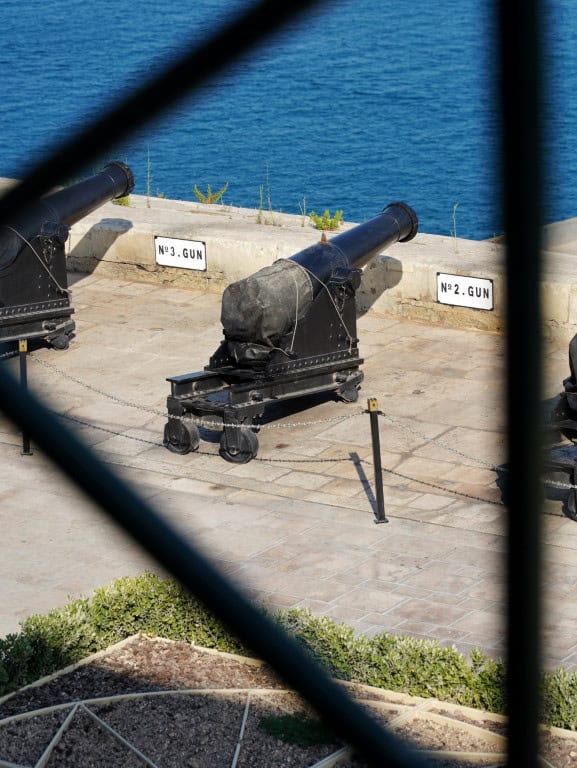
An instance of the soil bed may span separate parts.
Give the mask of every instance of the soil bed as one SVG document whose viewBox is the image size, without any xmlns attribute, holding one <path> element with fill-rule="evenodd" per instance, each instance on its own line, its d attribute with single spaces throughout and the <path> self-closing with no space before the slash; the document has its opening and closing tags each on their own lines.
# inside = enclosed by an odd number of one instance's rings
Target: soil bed
<svg viewBox="0 0 577 768">
<path fill-rule="evenodd" d="M 338 768 L 364 768 L 368 763 L 344 749 L 346 744 L 326 732 L 302 739 L 270 729 L 266 723 L 286 722 L 286 715 L 299 715 L 309 728 L 313 713 L 266 665 L 196 648 L 186 643 L 138 637 L 125 641 L 79 666 L 0 700 L 0 760 L 20 766 L 35 766 L 42 758 L 45 768 L 135 768 L 143 766 L 167 768 L 310 768 L 333 754 Z M 351 694 L 372 712 L 377 719 L 426 752 L 431 765 L 440 768 L 505 765 L 504 720 L 448 705 L 357 685 L 347 685 Z M 543 735 L 543 754 L 554 768 L 576 765 L 577 741 L 574 734 L 549 728 Z"/>
</svg>

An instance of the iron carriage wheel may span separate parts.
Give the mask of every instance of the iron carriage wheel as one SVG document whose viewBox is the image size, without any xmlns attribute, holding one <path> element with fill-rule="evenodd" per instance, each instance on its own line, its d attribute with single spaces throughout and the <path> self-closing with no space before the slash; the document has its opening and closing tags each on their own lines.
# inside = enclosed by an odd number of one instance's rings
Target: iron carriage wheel
<svg viewBox="0 0 577 768">
<path fill-rule="evenodd" d="M 173 418 L 169 418 L 164 429 L 164 444 L 171 452 L 179 454 L 185 454 L 198 449 L 200 442 L 200 436 L 198 428 L 193 421 Z"/>
<path fill-rule="evenodd" d="M 232 463 L 247 463 L 251 460 L 256 457 L 258 450 L 258 439 L 255 433 L 249 427 L 240 427 L 236 430 L 237 434 L 232 440 L 226 428 L 222 433 L 219 452 L 222 458 Z"/>
</svg>

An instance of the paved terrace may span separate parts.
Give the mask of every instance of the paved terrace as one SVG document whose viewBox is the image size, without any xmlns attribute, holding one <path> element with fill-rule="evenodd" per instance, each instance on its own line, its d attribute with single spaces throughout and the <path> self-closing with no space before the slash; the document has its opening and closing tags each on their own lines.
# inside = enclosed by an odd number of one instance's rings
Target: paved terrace
<svg viewBox="0 0 577 768">
<path fill-rule="evenodd" d="M 277 420 L 261 430 L 259 456 L 247 465 L 231 465 L 218 456 L 218 435 L 187 456 L 174 455 L 161 446 L 165 401 L 170 388 L 165 377 L 202 369 L 221 339 L 220 295 L 99 276 L 71 275 L 78 334 L 66 352 L 43 349 L 32 353 L 28 381 L 94 447 L 95 451 L 216 560 L 228 575 L 270 606 L 305 606 L 369 635 L 384 631 L 437 639 L 467 652 L 477 645 L 493 655 L 502 652 L 504 510 L 492 466 L 503 460 L 503 416 L 501 405 L 503 342 L 498 334 L 429 325 L 367 313 L 358 320 L 365 379 L 358 404 L 323 401 L 308 402 L 304 410 L 279 409 Z M 4 420 L 0 421 L 0 487 L 2 532 L 0 635 L 15 631 L 24 616 L 50 609 L 111 580 L 156 566 L 64 479 L 37 449 L 32 456 L 22 456 L 20 434 Z M 547 616 L 545 634 L 547 665 L 577 667 L 577 524 L 562 516 L 559 502 L 548 501 L 544 518 Z M 361 413 L 368 397 L 377 397 L 384 414 L 380 426 L 388 524 L 374 524 L 372 458 L 368 415 Z M 555 396 L 567 371 L 566 346 L 548 343 L 546 396 Z"/>
</svg>

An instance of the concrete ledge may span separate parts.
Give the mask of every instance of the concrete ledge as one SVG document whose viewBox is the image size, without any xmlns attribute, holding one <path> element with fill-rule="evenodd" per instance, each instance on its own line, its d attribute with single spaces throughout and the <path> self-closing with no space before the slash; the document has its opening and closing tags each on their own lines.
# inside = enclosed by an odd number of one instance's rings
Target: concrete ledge
<svg viewBox="0 0 577 768">
<path fill-rule="evenodd" d="M 287 258 L 317 241 L 321 234 L 306 217 L 272 212 L 153 198 L 131 195 L 129 208 L 108 203 L 72 227 L 68 257 L 69 269 L 85 272 L 98 271 L 104 275 L 156 282 L 161 284 L 220 292 L 231 282 L 243 278 L 280 258 Z M 393 246 L 366 266 L 357 298 L 360 313 L 372 312 L 462 328 L 467 327 L 497 332 L 502 328 L 502 282 L 499 269 L 502 247 L 496 243 L 471 241 L 419 234 L 413 241 Z M 436 299 L 436 275 L 440 271 L 490 278 L 495 282 L 495 311 L 483 311 L 439 304 Z M 155 235 L 202 241 L 206 243 L 208 268 L 206 272 L 160 266 L 155 263 L 154 246 Z M 345 222 L 339 231 L 354 227 L 355 223 Z"/>
<path fill-rule="evenodd" d="M 187 287 L 220 293 L 229 283 L 247 276 L 280 258 L 286 258 L 314 243 L 321 236 L 307 217 L 257 210 L 131 195 L 128 208 L 108 203 L 72 227 L 68 248 L 69 270 L 144 281 L 166 286 Z M 357 296 L 360 314 L 368 312 L 457 328 L 467 328 L 499 333 L 504 327 L 504 247 L 495 241 L 474 241 L 421 233 L 409 243 L 394 245 L 367 266 Z M 543 262 L 543 336 L 548 341 L 567 344 L 577 330 L 577 218 L 544 227 L 546 246 Z M 437 272 L 487 278 L 493 281 L 495 310 L 489 311 L 441 304 L 437 300 Z M 155 263 L 154 239 L 156 235 L 206 242 L 208 268 L 206 272 L 160 266 Z M 354 223 L 346 222 L 339 231 L 352 227 Z"/>
</svg>

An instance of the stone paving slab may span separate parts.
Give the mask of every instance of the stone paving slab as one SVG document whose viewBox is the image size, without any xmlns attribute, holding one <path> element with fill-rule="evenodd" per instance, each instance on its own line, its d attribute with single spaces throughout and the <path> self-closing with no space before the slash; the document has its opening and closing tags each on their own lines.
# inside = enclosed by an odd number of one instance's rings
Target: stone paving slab
<svg viewBox="0 0 577 768">
<path fill-rule="evenodd" d="M 97 453 L 251 595 L 274 607 L 306 606 L 369 635 L 384 631 L 434 638 L 469 652 L 475 645 L 496 656 L 503 651 L 503 554 L 505 550 L 505 512 L 492 468 L 505 458 L 501 401 L 503 339 L 486 333 L 446 329 L 367 314 L 358 319 L 365 376 L 359 402 L 353 405 L 318 398 L 275 408 L 275 418 L 260 429 L 258 458 L 246 465 L 231 465 L 218 456 L 218 433 L 208 431 L 198 453 L 180 456 L 161 447 L 168 376 L 202 369 L 221 340 L 220 297 L 178 288 L 162 288 L 92 275 L 74 276 L 73 295 L 78 331 L 68 351 L 34 350 L 29 363 L 29 383 Z M 0 517 L 3 527 L 0 573 L 4 587 L 0 610 L 0 636 L 17 630 L 19 621 L 32 613 L 46 611 L 115 578 L 157 566 L 70 485 L 36 448 L 32 456 L 21 456 L 19 431 L 0 417 Z M 544 630 L 547 666 L 577 667 L 577 523 L 562 516 L 560 502 L 547 501 L 544 515 L 546 620 Z M 376 397 L 384 414 L 380 423 L 387 524 L 375 525 L 372 454 L 368 416 L 363 411 L 368 397 Z M 546 398 L 556 395 L 567 372 L 567 350 L 547 346 Z M 6 366 L 17 372 L 15 360 Z"/>
</svg>

